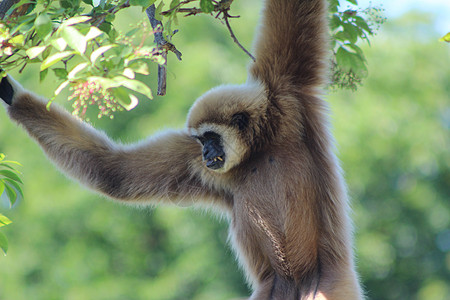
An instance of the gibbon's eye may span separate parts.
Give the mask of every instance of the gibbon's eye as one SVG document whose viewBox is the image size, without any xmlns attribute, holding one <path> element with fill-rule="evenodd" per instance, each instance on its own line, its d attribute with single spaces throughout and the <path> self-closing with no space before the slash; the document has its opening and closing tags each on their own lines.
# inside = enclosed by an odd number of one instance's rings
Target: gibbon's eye
<svg viewBox="0 0 450 300">
<path fill-rule="evenodd" d="M 203 160 L 206 164 L 206 168 L 207 167 L 214 170 L 219 169 L 223 167 L 225 163 L 225 154 L 222 143 L 222 139 L 220 135 L 216 133 L 212 132 L 205 132 L 202 137 L 197 138 L 202 143 L 203 147 L 202 152 Z"/>
<path fill-rule="evenodd" d="M 242 131 L 243 130 L 248 127 L 249 121 L 249 115 L 245 112 L 240 112 L 242 113 L 237 113 L 232 116 L 231 124 L 238 127 L 238 129 Z"/>
<path fill-rule="evenodd" d="M 199 141 L 203 146 L 205 142 L 205 138 L 201 136 L 192 136 Z"/>
</svg>

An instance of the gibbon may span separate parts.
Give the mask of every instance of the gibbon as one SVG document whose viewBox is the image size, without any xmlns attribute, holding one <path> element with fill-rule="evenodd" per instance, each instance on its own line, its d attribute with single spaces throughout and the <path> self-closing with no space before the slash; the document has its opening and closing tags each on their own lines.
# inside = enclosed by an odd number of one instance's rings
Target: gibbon
<svg viewBox="0 0 450 300">
<path fill-rule="evenodd" d="M 54 105 L 46 110 L 46 100 L 27 91 L 10 77 L 3 78 L 0 85 L 0 97 L 4 100 L 9 117 L 22 126 L 40 145 L 48 157 L 65 173 L 88 187 L 115 199 L 129 203 L 154 203 L 159 201 L 189 204 L 209 204 L 226 213 L 230 221 L 230 240 L 253 290 L 251 300 L 338 299 L 343 300 L 364 299 L 354 265 L 352 233 L 347 192 L 329 130 L 327 105 L 320 97 L 320 88 L 326 81 L 328 55 L 327 0 L 267 0 L 254 46 L 256 61 L 250 65 L 247 83 L 240 85 L 225 85 L 214 88 L 195 101 L 188 115 L 186 129 L 169 131 L 133 145 L 123 145 L 112 142 L 106 135 Z"/>
</svg>

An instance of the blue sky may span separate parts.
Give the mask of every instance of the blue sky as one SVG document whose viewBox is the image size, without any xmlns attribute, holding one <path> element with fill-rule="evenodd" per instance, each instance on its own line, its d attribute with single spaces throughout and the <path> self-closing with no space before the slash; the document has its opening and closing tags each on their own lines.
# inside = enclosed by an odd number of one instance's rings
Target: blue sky
<svg viewBox="0 0 450 300">
<path fill-rule="evenodd" d="M 368 7 L 372 2 L 372 6 L 382 6 L 385 10 L 386 17 L 391 18 L 397 17 L 409 11 L 414 10 L 433 13 L 436 16 L 435 23 L 436 30 L 442 35 L 450 31 L 450 0 L 358 0 L 358 4 L 360 8 Z"/>
</svg>

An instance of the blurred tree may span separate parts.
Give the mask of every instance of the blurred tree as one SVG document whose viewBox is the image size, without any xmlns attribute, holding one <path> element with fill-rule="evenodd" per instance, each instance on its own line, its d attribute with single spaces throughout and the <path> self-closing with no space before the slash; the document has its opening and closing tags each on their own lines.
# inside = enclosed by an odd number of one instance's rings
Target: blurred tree
<svg viewBox="0 0 450 300">
<path fill-rule="evenodd" d="M 450 119 L 449 96 L 450 69 L 442 67 L 442 63 L 450 59 L 447 43 L 437 43 L 429 22 L 417 14 L 388 24 L 370 48 L 363 47 L 371 71 L 365 85 L 355 93 L 340 91 L 328 96 L 332 106 L 335 131 L 353 202 L 357 237 L 358 265 L 370 299 L 445 300 L 450 292 L 450 209 L 448 199 L 450 192 L 450 161 L 448 156 Z M 226 223 L 204 213 L 181 208 L 131 209 L 101 199 L 67 180 L 51 167 L 38 147 L 8 121 L 4 111 L 0 109 L 0 152 L 11 153 L 27 167 L 24 173 L 26 204 L 19 199 L 10 217 L 19 221 L 3 228 L 10 238 L 10 250 L 7 257 L 0 257 L 0 299 L 10 300 L 87 299 L 111 300 L 138 299 L 176 299 L 213 300 L 243 297 L 249 293 L 227 244 Z M 247 60 L 226 36 L 226 29 L 201 17 L 186 20 L 186 32 L 173 39 L 184 45 L 182 64 L 169 61 L 169 84 L 178 88 L 168 89 L 168 99 L 154 102 L 144 101 L 130 113 L 118 112 L 114 121 L 92 119 L 96 126 L 103 128 L 117 138 L 133 141 L 152 133 L 163 124 L 172 127 L 182 127 L 185 115 L 193 99 L 212 86 L 225 82 L 236 83 L 245 81 Z M 247 29 L 258 21 L 252 1 L 236 1 L 237 13 L 243 16 L 234 30 L 244 44 L 250 43 L 253 33 Z M 49 84 L 43 85 L 33 78 L 37 70 L 31 68 L 29 73 L 13 74 L 29 88 L 48 96 L 56 84 L 49 73 Z M 136 11 L 117 16 L 126 25 Z"/>
<path fill-rule="evenodd" d="M 335 114 L 337 138 L 341 145 L 340 150 L 356 211 L 357 243 L 360 270 L 370 299 L 421 299 L 445 300 L 450 294 L 450 162 L 448 151 L 450 144 L 448 133 L 450 126 L 450 108 L 449 104 L 450 86 L 450 70 L 442 67 L 442 62 L 450 60 L 448 45 L 435 43 L 430 34 L 433 30 L 430 16 L 412 14 L 385 26 L 384 30 L 366 51 L 371 69 L 371 73 L 366 83 L 358 93 L 340 93 L 331 97 Z"/>
</svg>

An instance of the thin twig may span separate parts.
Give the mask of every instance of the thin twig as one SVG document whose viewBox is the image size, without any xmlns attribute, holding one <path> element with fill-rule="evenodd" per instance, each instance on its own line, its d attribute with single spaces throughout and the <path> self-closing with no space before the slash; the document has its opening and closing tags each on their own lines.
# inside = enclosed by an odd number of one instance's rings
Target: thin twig
<svg viewBox="0 0 450 300">
<path fill-rule="evenodd" d="M 238 46 L 242 50 L 254 61 L 256 61 L 255 57 L 251 53 L 245 49 L 241 43 L 239 42 L 232 29 L 228 19 L 231 18 L 237 18 L 240 16 L 231 16 L 228 12 L 234 0 L 222 0 L 220 1 L 212 1 L 215 3 L 212 12 L 217 12 L 214 18 L 219 18 L 220 15 L 223 14 L 223 17 L 222 17 L 233 40 Z M 169 10 L 162 12 L 161 15 L 167 15 L 173 13 L 174 11 L 178 13 L 186 13 L 185 17 L 190 16 L 196 15 L 204 12 L 199 8 L 194 7 L 190 8 L 184 8 L 180 6 L 192 2 L 192 0 L 187 0 L 181 2 L 176 6 Z"/>
<path fill-rule="evenodd" d="M 229 16 L 227 12 L 224 12 L 224 14 L 223 18 L 228 29 L 232 38 L 234 41 L 238 46 L 240 48 L 255 62 L 256 62 L 256 60 L 254 56 L 242 46 L 242 45 L 238 40 L 234 34 L 234 33 L 230 25 L 228 20 Z"/>
</svg>

